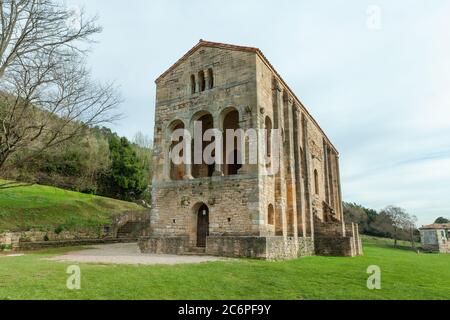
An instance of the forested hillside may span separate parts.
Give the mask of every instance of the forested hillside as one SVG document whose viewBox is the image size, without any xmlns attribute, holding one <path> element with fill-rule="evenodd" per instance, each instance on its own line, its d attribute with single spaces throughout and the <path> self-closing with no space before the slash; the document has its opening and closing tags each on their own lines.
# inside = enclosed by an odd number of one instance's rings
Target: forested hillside
<svg viewBox="0 0 450 320">
<path fill-rule="evenodd" d="M 151 151 L 149 139 L 142 134 L 137 134 L 133 142 L 112 132 L 106 128 L 91 128 L 85 134 L 77 139 L 72 139 L 36 154 L 32 150 L 24 149 L 13 154 L 7 161 L 0 174 L 0 178 L 17 181 L 52 186 L 85 193 L 104 196 L 129 201 L 141 199 L 149 202 L 149 187 L 151 180 Z"/>
</svg>

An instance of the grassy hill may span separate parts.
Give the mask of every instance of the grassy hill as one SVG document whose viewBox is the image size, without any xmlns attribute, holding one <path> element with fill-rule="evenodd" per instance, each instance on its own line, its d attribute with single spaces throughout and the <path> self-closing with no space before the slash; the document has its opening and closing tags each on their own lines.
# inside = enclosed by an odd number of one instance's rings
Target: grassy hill
<svg viewBox="0 0 450 320">
<path fill-rule="evenodd" d="M 32 229 L 44 231 L 51 231 L 58 227 L 62 226 L 67 230 L 75 230 L 97 228 L 110 222 L 112 216 L 127 211 L 143 211 L 142 207 L 136 204 L 112 199 L 68 191 L 52 187 L 37 185 L 24 185 L 16 184 L 4 189 L 0 187 L 0 232 L 5 231 L 26 231 Z M 7 183 L 0 179 L 0 185 Z"/>
<path fill-rule="evenodd" d="M 231 299 L 245 300 L 262 299 L 300 300 L 321 299 L 448 299 L 450 295 L 450 255 L 440 254 L 418 254 L 413 251 L 388 248 L 389 241 L 373 238 L 369 243 L 365 242 L 365 256 L 352 258 L 338 257 L 310 257 L 289 261 L 273 262 L 241 259 L 190 265 L 162 266 L 142 266 L 79 264 L 82 271 L 82 290 L 76 291 L 66 290 L 66 268 L 72 263 L 62 263 L 44 259 L 75 249 L 68 248 L 29 253 L 22 257 L 0 257 L 0 299 L 216 299 L 222 300 Z M 367 268 L 374 265 L 381 268 L 381 290 L 368 290 L 367 285 Z"/>
</svg>

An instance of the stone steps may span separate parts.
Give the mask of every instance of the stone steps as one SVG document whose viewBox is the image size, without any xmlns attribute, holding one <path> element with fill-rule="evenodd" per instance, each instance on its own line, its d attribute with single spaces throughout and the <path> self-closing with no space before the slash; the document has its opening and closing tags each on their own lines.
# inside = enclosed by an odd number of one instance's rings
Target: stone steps
<svg viewBox="0 0 450 320">
<path fill-rule="evenodd" d="M 183 253 L 183 255 L 188 255 L 199 256 L 206 255 L 206 248 L 194 247 L 192 247 Z"/>
<path fill-rule="evenodd" d="M 121 239 L 126 238 L 131 238 L 137 234 L 139 234 L 137 232 L 140 228 L 142 226 L 142 222 L 129 222 L 123 226 L 118 230 L 117 234 L 117 238 Z"/>
</svg>

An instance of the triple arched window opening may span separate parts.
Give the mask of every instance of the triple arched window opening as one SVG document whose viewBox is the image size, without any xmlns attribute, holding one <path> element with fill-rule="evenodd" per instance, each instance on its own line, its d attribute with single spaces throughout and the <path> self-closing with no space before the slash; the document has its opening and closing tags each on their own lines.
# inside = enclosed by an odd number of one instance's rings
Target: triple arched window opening
<svg viewBox="0 0 450 320">
<path fill-rule="evenodd" d="M 202 70 L 198 72 L 197 76 L 194 74 L 191 75 L 191 82 L 190 86 L 191 90 L 191 94 L 194 94 L 198 92 L 203 92 L 210 89 L 214 88 L 214 73 L 212 68 L 209 68 L 206 73 Z"/>
<path fill-rule="evenodd" d="M 190 166 L 191 174 L 193 178 L 201 178 L 212 177 L 215 173 L 227 176 L 238 175 L 243 166 L 243 162 L 242 155 L 238 146 L 238 141 L 236 136 L 234 143 L 233 149 L 228 150 L 226 145 L 223 146 L 224 150 L 222 151 L 221 172 L 216 172 L 216 163 L 207 164 L 203 158 L 201 163 L 192 163 Z M 222 113 L 221 121 L 223 130 L 223 141 L 226 141 L 226 134 L 227 130 L 236 130 L 240 128 L 239 111 L 234 108 L 230 108 Z M 201 111 L 199 116 L 197 113 L 191 120 L 194 121 L 201 122 L 202 136 L 204 135 L 206 131 L 213 128 L 214 119 L 211 113 L 205 111 Z M 184 164 L 175 165 L 171 160 L 170 163 L 170 180 L 184 180 L 186 175 L 186 165 Z M 175 120 L 169 127 L 170 131 L 170 136 L 176 129 L 184 129 L 185 127 L 183 122 L 179 120 Z M 182 141 L 179 141 L 173 141 L 169 148 L 169 160 L 173 148 Z M 202 154 L 211 142 L 205 141 L 202 146 Z M 191 156 L 194 157 L 194 150 L 191 150 Z M 192 149 L 194 146 L 192 143 L 191 145 Z"/>
</svg>

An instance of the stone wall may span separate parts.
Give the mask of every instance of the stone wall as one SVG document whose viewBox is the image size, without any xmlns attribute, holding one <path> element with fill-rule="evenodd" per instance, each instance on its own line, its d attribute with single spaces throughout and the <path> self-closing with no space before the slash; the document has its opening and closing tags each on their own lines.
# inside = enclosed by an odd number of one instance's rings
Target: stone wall
<svg viewBox="0 0 450 320">
<path fill-rule="evenodd" d="M 144 236 L 148 235 L 148 231 L 150 219 L 150 210 L 142 212 L 136 212 L 132 211 L 117 215 L 117 216 L 113 217 L 110 234 L 113 238 L 117 238 L 120 229 L 125 227 L 128 223 L 133 223 L 133 226 L 129 232 L 131 233 L 130 236 Z"/>
<path fill-rule="evenodd" d="M 173 236 L 171 237 L 167 236 L 165 237 L 141 237 L 138 244 L 140 249 L 142 253 L 161 254 L 169 254 L 178 255 L 187 252 L 189 245 L 189 236 Z"/>
<path fill-rule="evenodd" d="M 297 240 L 293 238 L 275 237 L 231 236 L 209 236 L 206 243 L 205 254 L 217 256 L 236 258 L 245 258 L 275 260 L 284 260 L 295 259 L 299 257 L 314 255 L 314 245 L 311 238 L 301 238 Z M 189 236 L 174 237 L 142 237 L 139 241 L 140 252 L 156 254 L 170 254 L 181 255 L 190 252 Z"/>
<path fill-rule="evenodd" d="M 208 238 L 206 251 L 211 254 L 271 259 L 286 259 L 314 253 L 314 216 L 326 221 L 330 219 L 342 220 L 338 153 L 318 124 L 275 70 L 259 51 L 248 48 L 202 42 L 184 56 L 157 80 L 155 129 L 154 138 L 154 176 L 152 196 L 153 204 L 150 221 L 150 233 L 152 237 L 142 239 L 142 250 L 171 253 L 181 251 L 181 247 L 197 247 L 197 217 L 201 214 L 200 230 L 205 230 L 204 216 L 209 212 Z M 266 164 L 251 165 L 247 163 L 233 176 L 226 176 L 230 167 L 218 162 L 211 166 L 173 165 L 169 156 L 173 147 L 172 134 L 175 129 L 184 128 L 193 134 L 194 122 L 200 120 L 210 128 L 222 129 L 231 124 L 224 119 L 233 113 L 233 128 L 248 129 L 275 129 L 279 140 L 280 170 L 271 176 L 266 176 Z M 337 225 L 324 226 L 323 237 L 344 237 L 341 223 L 341 231 Z M 361 252 L 359 241 L 355 235 L 350 245 L 352 253 Z M 202 244 L 205 235 L 203 231 L 199 234 Z M 274 218 L 269 222 L 268 215 L 269 209 Z M 179 237 L 187 237 L 188 244 Z"/>
<path fill-rule="evenodd" d="M 443 230 L 437 229 L 423 229 L 419 232 L 421 232 L 421 241 L 423 250 L 429 252 L 446 253 L 450 253 L 450 240 L 447 239 L 447 234 L 446 230 L 442 229 Z"/>
<path fill-rule="evenodd" d="M 262 237 L 230 237 L 207 237 L 206 254 L 217 256 L 232 257 L 266 259 L 266 238 Z"/>
<path fill-rule="evenodd" d="M 29 248 L 56 247 L 62 246 L 77 245 L 85 243 L 101 243 L 104 241 L 113 241 L 117 236 L 118 231 L 128 223 L 132 222 L 134 223 L 129 234 L 122 234 L 123 241 L 128 241 L 131 239 L 136 239 L 140 236 L 146 234 L 145 230 L 149 225 L 149 212 L 126 212 L 128 213 L 118 215 L 113 218 L 112 224 L 98 230 L 69 231 L 65 230 L 60 232 L 32 230 L 28 231 L 0 233 L 0 248 L 5 248 L 14 250 L 21 249 L 25 250 Z"/>
<path fill-rule="evenodd" d="M 330 237 L 316 237 L 314 241 L 315 243 L 315 251 L 316 255 L 325 256 L 343 256 L 352 257 L 356 255 L 355 252 L 354 241 L 353 237 L 336 237 L 338 238 Z"/>
<path fill-rule="evenodd" d="M 302 238 L 297 241 L 293 238 L 275 237 L 208 237 L 207 242 L 206 253 L 212 255 L 219 256 L 243 258 L 249 258 L 273 260 L 284 260 L 295 259 L 302 256 L 314 255 L 314 247 L 311 238 Z"/>
<path fill-rule="evenodd" d="M 241 176 L 215 177 L 208 179 L 162 183 L 155 186 L 154 194 L 158 200 L 153 205 L 151 220 L 151 236 L 180 236 L 189 235 L 190 246 L 195 246 L 197 238 L 197 221 L 199 205 L 203 203 L 209 207 L 209 234 L 213 236 L 232 235 L 258 235 L 259 220 L 258 201 L 258 194 L 255 188 L 258 178 L 250 175 Z"/>
<path fill-rule="evenodd" d="M 81 232 L 63 231 L 59 233 L 56 233 L 52 231 L 48 232 L 42 231 L 25 231 L 21 232 L 7 232 L 0 235 L 0 244 L 12 245 L 17 247 L 19 242 L 21 243 L 30 242 L 53 241 L 65 241 L 69 240 L 90 239 L 97 239 L 102 238 L 106 236 L 106 234 L 100 234 L 96 232 Z"/>
<path fill-rule="evenodd" d="M 21 250 L 25 251 L 36 250 L 51 248 L 68 247 L 82 246 L 93 245 L 98 245 L 120 243 L 126 243 L 135 242 L 137 239 L 129 239 L 121 238 L 123 239 L 108 238 L 103 239 L 79 239 L 75 240 L 55 241 L 50 241 L 28 242 L 20 242 L 17 247 L 14 248 L 15 251 Z"/>
<path fill-rule="evenodd" d="M 344 224 L 341 222 L 336 221 L 332 222 L 324 222 L 316 217 L 314 222 L 315 234 L 315 251 L 317 255 L 332 256 L 351 256 L 351 257 L 363 255 L 363 248 L 358 225 L 354 223 Z"/>
<path fill-rule="evenodd" d="M 315 254 L 314 244 L 311 238 L 298 238 L 298 241 L 294 238 L 274 237 L 267 237 L 267 248 L 266 259 L 271 260 L 288 260 L 295 259 L 300 257 L 316 255 Z"/>
<path fill-rule="evenodd" d="M 0 234 L 0 251 L 5 250 L 14 250 L 18 248 L 19 246 L 20 238 L 19 234 L 6 232 L 7 233 L 4 233 Z"/>
<path fill-rule="evenodd" d="M 283 136 L 284 144 L 283 149 L 291 148 L 302 151 L 298 156 L 289 155 L 289 151 L 283 150 L 286 164 L 283 174 L 289 180 L 289 174 L 288 169 L 296 161 L 296 170 L 301 171 L 291 183 L 294 188 L 302 188 L 297 197 L 301 204 L 297 207 L 308 212 L 297 213 L 298 229 L 303 233 L 310 227 L 305 225 L 311 222 L 312 213 L 323 219 L 323 202 L 327 202 L 333 210 L 337 218 L 341 220 L 341 199 L 339 169 L 339 158 L 338 153 L 322 129 L 277 73 L 262 59 L 258 56 L 256 60 L 256 73 L 258 105 L 259 112 L 257 122 L 260 128 L 265 128 L 264 122 L 267 117 L 273 121 L 273 128 L 280 130 L 287 136 Z M 289 210 L 289 204 L 281 202 L 281 210 Z M 314 173 L 317 169 L 317 189 L 315 188 Z M 289 181 L 288 182 L 286 192 L 290 190 Z M 287 194 L 281 196 L 288 200 Z M 296 182 L 300 177 L 304 180 Z M 298 136 L 293 138 L 292 134 Z M 289 140 L 286 138 L 290 134 Z M 294 133 L 290 132 L 293 128 Z M 286 110 L 290 110 L 287 114 Z"/>
</svg>

